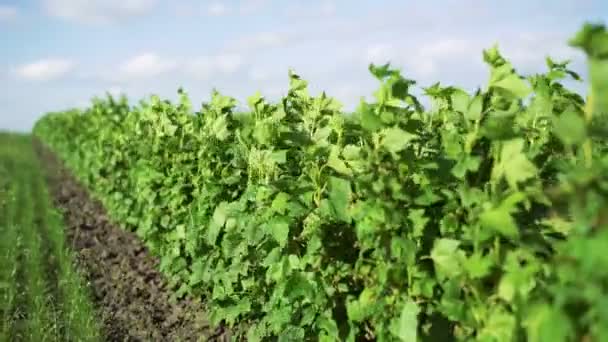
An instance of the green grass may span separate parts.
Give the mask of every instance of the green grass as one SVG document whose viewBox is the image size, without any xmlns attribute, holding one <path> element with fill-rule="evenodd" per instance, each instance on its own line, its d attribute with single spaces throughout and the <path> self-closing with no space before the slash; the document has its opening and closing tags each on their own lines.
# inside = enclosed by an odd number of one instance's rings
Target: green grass
<svg viewBox="0 0 608 342">
<path fill-rule="evenodd" d="M 65 238 L 61 215 L 52 206 L 44 180 L 41 167 L 34 153 L 30 136 L 4 133 L 0 133 L 0 233 L 2 237 L 0 241 L 0 312 L 2 319 L 0 327 L 0 341 L 95 341 L 100 340 L 99 328 L 92 305 L 89 300 L 88 293 L 79 274 L 73 267 L 73 260 L 65 245 Z"/>
</svg>

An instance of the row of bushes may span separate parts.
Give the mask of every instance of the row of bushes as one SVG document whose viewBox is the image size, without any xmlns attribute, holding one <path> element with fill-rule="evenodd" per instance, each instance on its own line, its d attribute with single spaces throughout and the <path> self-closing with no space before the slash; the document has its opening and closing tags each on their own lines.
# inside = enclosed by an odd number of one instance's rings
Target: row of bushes
<svg viewBox="0 0 608 342">
<path fill-rule="evenodd" d="M 252 341 L 276 338 L 280 341 L 320 340 L 437 341 L 449 340 L 512 341 L 608 340 L 608 177 L 607 128 L 608 34 L 601 25 L 586 25 L 570 43 L 588 53 L 592 91 L 588 102 L 559 83 L 566 77 L 580 78 L 564 64 L 547 59 L 548 73 L 521 77 L 495 47 L 482 54 L 492 73 L 486 88 L 470 94 L 460 89 L 436 84 L 423 90 L 433 105 L 426 110 L 409 91 L 415 83 L 388 65 L 369 67 L 380 83 L 373 103 L 362 102 L 353 115 L 343 115 L 340 103 L 326 95 L 310 96 L 306 82 L 290 71 L 288 95 L 272 104 L 258 94 L 248 98 L 250 113 L 235 113 L 236 100 L 214 92 L 211 100 L 195 112 L 186 93 L 180 89 L 178 104 L 153 96 L 131 107 L 125 98 L 95 99 L 89 109 L 48 114 L 37 123 L 34 133 L 54 151 L 105 206 L 114 220 L 135 231 L 161 260 L 160 266 L 180 295 L 187 293 L 206 299 L 214 325 L 223 322 Z"/>
</svg>

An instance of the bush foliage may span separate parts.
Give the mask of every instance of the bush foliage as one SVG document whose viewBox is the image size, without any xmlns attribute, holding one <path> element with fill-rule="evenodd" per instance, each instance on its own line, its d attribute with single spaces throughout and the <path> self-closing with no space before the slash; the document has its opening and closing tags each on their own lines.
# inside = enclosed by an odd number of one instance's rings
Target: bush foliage
<svg viewBox="0 0 608 342">
<path fill-rule="evenodd" d="M 161 259 L 160 267 L 180 294 L 189 293 L 207 300 L 213 323 L 225 322 L 250 341 L 353 340 L 404 341 L 427 340 L 529 341 L 608 340 L 608 106 L 608 34 L 602 25 L 586 24 L 569 43 L 587 52 L 591 90 L 587 100 L 560 84 L 565 78 L 581 79 L 563 63 L 547 58 L 547 73 L 522 77 L 494 46 L 482 55 L 491 72 L 487 86 L 472 93 L 438 83 L 423 90 L 432 104 L 427 110 L 410 91 L 415 84 L 389 65 L 370 65 L 370 71 L 380 84 L 373 103 L 362 101 L 353 115 L 344 115 L 339 102 L 326 95 L 310 96 L 306 82 L 290 71 L 288 95 L 271 104 L 258 94 L 248 98 L 249 113 L 236 113 L 236 100 L 214 91 L 211 100 L 195 111 L 186 93 L 180 89 L 177 104 L 153 96 L 131 107 L 124 98 L 95 99 L 89 109 L 47 114 L 35 127 L 35 134 L 54 151 L 105 206 L 114 220 L 135 231 Z"/>
</svg>

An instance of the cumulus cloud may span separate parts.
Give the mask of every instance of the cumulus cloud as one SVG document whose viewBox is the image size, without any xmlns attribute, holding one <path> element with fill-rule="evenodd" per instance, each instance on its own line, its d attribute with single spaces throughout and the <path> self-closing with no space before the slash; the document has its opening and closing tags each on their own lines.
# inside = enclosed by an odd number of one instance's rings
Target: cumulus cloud
<svg viewBox="0 0 608 342">
<path fill-rule="evenodd" d="M 251 67 L 248 73 L 249 79 L 255 82 L 264 81 L 268 80 L 270 78 L 270 74 L 268 70 L 258 67 Z"/>
<path fill-rule="evenodd" d="M 7 5 L 0 5 L 0 22 L 7 21 L 11 20 L 16 17 L 18 12 L 16 7 L 11 6 Z"/>
<path fill-rule="evenodd" d="M 336 15 L 337 8 L 335 2 L 329 0 L 325 0 L 319 3 L 303 2 L 297 2 L 286 8 L 286 13 L 288 17 L 301 18 L 307 18 L 330 17 Z"/>
<path fill-rule="evenodd" d="M 228 43 L 226 50 L 242 52 L 282 46 L 286 44 L 290 41 L 289 36 L 286 32 L 270 31 L 266 31 L 247 35 L 245 35 L 240 38 Z"/>
<path fill-rule="evenodd" d="M 474 59 L 477 58 L 481 50 L 477 50 L 474 44 L 466 40 L 447 38 L 443 38 L 429 41 L 415 41 L 410 43 L 409 46 L 398 46 L 391 43 L 378 43 L 367 46 L 366 51 L 363 57 L 366 63 L 383 64 L 389 62 L 393 65 L 400 67 L 404 66 L 415 72 L 417 76 L 424 77 L 429 77 L 437 75 L 447 65 L 453 65 L 466 59 L 473 64 L 475 64 Z"/>
<path fill-rule="evenodd" d="M 123 78 L 134 79 L 155 77 L 174 70 L 180 65 L 177 61 L 172 59 L 162 57 L 154 53 L 144 53 L 133 57 L 123 63 L 119 68 L 119 72 Z"/>
<path fill-rule="evenodd" d="M 220 2 L 214 2 L 210 4 L 209 4 L 206 9 L 206 14 L 212 16 L 223 16 L 229 13 L 230 12 L 230 8 L 225 4 Z"/>
<path fill-rule="evenodd" d="M 220 72 L 227 74 L 235 73 L 243 64 L 243 59 L 241 55 L 237 54 L 221 54 L 214 57 L 215 64 Z"/>
<path fill-rule="evenodd" d="M 91 23 L 95 24 L 119 21 L 132 17 L 142 15 L 148 13 L 156 4 L 158 0 L 44 0 L 45 9 L 49 15 L 67 20 L 83 23 Z"/>
<path fill-rule="evenodd" d="M 239 6 L 239 13 L 243 15 L 249 15 L 253 14 L 262 10 L 268 5 L 269 1 L 267 0 L 241 0 Z"/>
<path fill-rule="evenodd" d="M 118 97 L 125 93 L 124 89 L 121 86 L 115 85 L 108 87 L 107 91 L 110 95 L 114 97 Z"/>
<path fill-rule="evenodd" d="M 71 61 L 66 59 L 52 59 L 45 59 L 30 63 L 21 65 L 14 69 L 14 74 L 22 79 L 33 81 L 48 81 L 60 78 L 64 76 L 72 70 L 75 64 Z"/>
<path fill-rule="evenodd" d="M 366 57 L 369 62 L 377 64 L 382 64 L 388 62 L 395 57 L 395 48 L 392 44 L 388 43 L 381 43 L 379 44 L 374 44 L 367 47 L 366 53 Z"/>
<path fill-rule="evenodd" d="M 584 61 L 583 53 L 568 46 L 565 42 L 567 37 L 558 34 L 546 32 L 523 32 L 516 35 L 511 39 L 499 44 L 499 48 L 516 66 L 527 72 L 537 70 L 544 65 L 545 57 L 550 56 L 555 59 L 560 60 L 568 59 L 575 63 L 581 65 Z"/>
<path fill-rule="evenodd" d="M 482 51 L 498 43 L 498 47 L 502 54 L 521 72 L 526 73 L 544 71 L 545 57 L 550 56 L 559 60 L 564 59 L 571 59 L 574 63 L 581 64 L 581 55 L 565 44 L 566 38 L 558 34 L 539 31 L 528 31 L 526 32 L 512 32 L 498 40 L 488 35 L 480 35 L 473 37 L 461 35 L 447 36 L 428 40 L 423 37 L 409 41 L 407 45 L 398 45 L 393 42 L 382 42 L 367 45 L 361 58 L 365 58 L 365 63 L 373 63 L 380 64 L 388 62 L 399 67 L 405 67 L 406 71 L 425 80 L 445 78 L 447 76 L 461 75 L 467 72 L 473 72 L 475 77 L 481 76 L 488 70 L 483 60 Z"/>
<path fill-rule="evenodd" d="M 227 75 L 237 72 L 244 64 L 244 59 L 240 54 L 232 53 L 225 53 L 212 56 L 204 56 L 196 58 L 187 63 L 184 69 L 189 74 L 200 79 L 207 79 L 214 75 L 220 74 Z"/>
</svg>

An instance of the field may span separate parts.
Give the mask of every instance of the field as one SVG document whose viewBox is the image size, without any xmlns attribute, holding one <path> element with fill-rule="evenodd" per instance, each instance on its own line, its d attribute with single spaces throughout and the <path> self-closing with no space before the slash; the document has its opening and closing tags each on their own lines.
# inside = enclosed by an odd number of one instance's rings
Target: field
<svg viewBox="0 0 608 342">
<path fill-rule="evenodd" d="M 0 327 L 0 341 L 91 341 L 100 340 L 99 330 L 89 298 L 89 293 L 81 277 L 74 269 L 72 256 L 66 248 L 66 242 L 61 214 L 53 208 L 40 165 L 34 153 L 31 136 L 0 134 L 0 228 L 2 232 L 0 262 L 0 311 L 2 319 Z"/>
<path fill-rule="evenodd" d="M 88 109 L 49 113 L 35 125 L 32 136 L 3 135 L 0 150 L 2 230 L 2 269 L 3 333 L 6 340 L 96 340 L 195 341 L 200 340 L 309 341 L 608 341 L 608 92 L 608 34 L 604 26 L 586 24 L 569 43 L 587 54 L 589 69 L 589 93 L 586 99 L 563 86 L 564 79 L 582 80 L 566 63 L 546 58 L 547 73 L 523 76 L 495 47 L 482 52 L 491 74 L 487 86 L 473 93 L 438 83 L 424 90 L 432 105 L 427 109 L 409 91 L 416 84 L 388 64 L 368 67 L 380 85 L 371 103 L 363 101 L 354 113 L 345 115 L 339 102 L 326 94 L 310 95 L 307 82 L 290 70 L 288 95 L 275 104 L 257 94 L 248 98 L 249 112 L 236 112 L 236 100 L 217 92 L 197 110 L 184 90 L 179 88 L 177 104 L 154 95 L 132 106 L 125 97 L 95 98 Z"/>
</svg>

